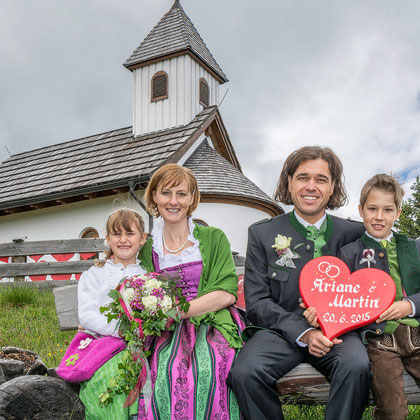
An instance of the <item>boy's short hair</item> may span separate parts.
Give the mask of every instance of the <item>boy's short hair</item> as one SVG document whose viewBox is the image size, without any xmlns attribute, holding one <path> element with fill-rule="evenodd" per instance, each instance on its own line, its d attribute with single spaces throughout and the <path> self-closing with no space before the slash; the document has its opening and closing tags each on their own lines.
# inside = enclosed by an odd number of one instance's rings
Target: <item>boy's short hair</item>
<svg viewBox="0 0 420 420">
<path fill-rule="evenodd" d="M 402 202 L 403 197 L 405 193 L 403 189 L 396 178 L 390 175 L 384 174 L 377 174 L 368 180 L 364 185 L 361 191 L 360 200 L 360 204 L 362 208 L 366 202 L 368 195 L 373 189 L 377 189 L 385 192 L 394 193 L 394 201 L 396 205 L 397 210 L 401 208 Z"/>
</svg>

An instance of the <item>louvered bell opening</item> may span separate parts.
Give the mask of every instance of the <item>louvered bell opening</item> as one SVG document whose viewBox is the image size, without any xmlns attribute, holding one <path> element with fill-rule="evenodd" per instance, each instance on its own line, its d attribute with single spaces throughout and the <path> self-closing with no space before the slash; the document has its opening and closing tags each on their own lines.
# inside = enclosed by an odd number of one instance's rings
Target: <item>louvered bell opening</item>
<svg viewBox="0 0 420 420">
<path fill-rule="evenodd" d="M 162 74 L 157 74 L 153 77 L 152 82 L 152 101 L 155 101 L 165 99 L 168 97 L 167 88 L 167 77 L 166 73 L 160 73 Z"/>
<path fill-rule="evenodd" d="M 202 106 L 207 107 L 209 106 L 209 88 L 207 82 L 203 79 L 201 79 L 200 82 L 200 99 L 199 101 Z"/>
</svg>

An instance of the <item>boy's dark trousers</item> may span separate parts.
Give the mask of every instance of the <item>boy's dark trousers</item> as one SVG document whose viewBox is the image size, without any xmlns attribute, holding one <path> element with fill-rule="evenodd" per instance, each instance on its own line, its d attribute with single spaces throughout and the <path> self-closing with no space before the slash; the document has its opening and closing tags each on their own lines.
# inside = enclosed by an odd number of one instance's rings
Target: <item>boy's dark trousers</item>
<svg viewBox="0 0 420 420">
<path fill-rule="evenodd" d="M 370 337 L 366 336 L 368 343 L 368 355 L 371 363 L 371 367 L 373 375 L 372 388 L 375 398 L 376 405 L 375 412 L 375 419 L 386 420 L 405 420 L 408 414 L 407 403 L 404 391 L 403 368 L 414 377 L 420 380 L 420 327 L 412 327 L 400 324 L 393 334 L 383 334 L 377 337 Z"/>
</svg>

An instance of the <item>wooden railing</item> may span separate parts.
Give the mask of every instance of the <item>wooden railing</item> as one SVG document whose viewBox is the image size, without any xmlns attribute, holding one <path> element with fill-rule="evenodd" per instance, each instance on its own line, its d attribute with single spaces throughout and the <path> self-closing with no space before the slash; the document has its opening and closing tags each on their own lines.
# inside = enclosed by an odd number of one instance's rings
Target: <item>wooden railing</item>
<svg viewBox="0 0 420 420">
<path fill-rule="evenodd" d="M 10 257 L 11 263 L 0 264 L 0 278 L 14 278 L 16 282 L 23 280 L 25 276 L 53 275 L 62 274 L 79 274 L 86 270 L 94 264 L 94 260 L 67 261 L 53 262 L 26 262 L 28 256 L 55 255 L 72 254 L 99 253 L 107 249 L 103 239 L 73 239 L 69 240 L 36 241 L 26 242 L 22 240 L 15 240 L 10 243 L 0 243 L 0 258 Z"/>
</svg>

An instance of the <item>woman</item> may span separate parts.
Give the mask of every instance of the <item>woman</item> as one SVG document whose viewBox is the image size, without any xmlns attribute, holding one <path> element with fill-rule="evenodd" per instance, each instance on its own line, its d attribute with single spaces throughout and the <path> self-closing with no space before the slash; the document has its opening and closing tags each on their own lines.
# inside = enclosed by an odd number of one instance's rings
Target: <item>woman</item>
<svg viewBox="0 0 420 420">
<path fill-rule="evenodd" d="M 140 396 L 138 419 L 211 419 L 215 418 L 228 419 L 239 418 L 239 409 L 233 394 L 226 384 L 226 377 L 241 345 L 240 331 L 243 325 L 237 313 L 231 305 L 235 304 L 238 281 L 229 243 L 224 233 L 217 228 L 194 225 L 190 216 L 199 203 L 200 197 L 196 179 L 190 170 L 175 164 L 167 164 L 156 171 L 145 192 L 149 213 L 162 218 L 156 223 L 150 238 L 139 253 L 140 264 L 147 271 L 157 271 L 178 272 L 181 277 L 181 287 L 190 304 L 188 312 L 181 315 L 183 319 L 173 332 L 167 332 L 156 340 L 150 362 L 153 391 L 150 405 Z"/>
</svg>

